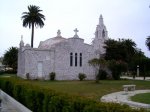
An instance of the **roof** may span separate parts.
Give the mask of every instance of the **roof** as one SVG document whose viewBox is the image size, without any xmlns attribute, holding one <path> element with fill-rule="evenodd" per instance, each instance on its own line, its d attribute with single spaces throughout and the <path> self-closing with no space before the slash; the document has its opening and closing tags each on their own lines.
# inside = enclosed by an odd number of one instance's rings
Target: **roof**
<svg viewBox="0 0 150 112">
<path fill-rule="evenodd" d="M 60 36 L 56 36 L 56 37 L 51 38 L 44 41 L 41 41 L 38 48 L 45 49 L 50 49 L 50 48 L 55 46 L 57 44 L 66 40 L 67 39 Z"/>
</svg>

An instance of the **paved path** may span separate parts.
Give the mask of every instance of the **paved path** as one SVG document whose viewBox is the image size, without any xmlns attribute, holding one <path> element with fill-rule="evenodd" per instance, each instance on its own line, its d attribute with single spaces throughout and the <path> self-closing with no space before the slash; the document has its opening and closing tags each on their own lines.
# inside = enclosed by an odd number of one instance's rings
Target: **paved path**
<svg viewBox="0 0 150 112">
<path fill-rule="evenodd" d="M 13 105 L 8 102 L 7 103 L 4 99 L 2 102 L 2 107 L 0 112 L 21 112 L 17 110 Z"/>
<path fill-rule="evenodd" d="M 113 102 L 117 103 L 126 104 L 132 107 L 136 107 L 137 109 L 137 107 L 140 108 L 150 108 L 150 104 L 146 104 L 134 102 L 130 100 L 130 97 L 136 95 L 134 94 L 145 93 L 150 92 L 150 90 L 134 90 L 136 91 L 131 91 L 126 93 L 123 91 L 113 93 L 106 95 L 104 95 L 101 99 L 102 102 Z"/>
<path fill-rule="evenodd" d="M 122 79 L 126 79 L 139 80 L 144 80 L 144 78 L 142 77 L 135 77 L 135 79 L 132 78 L 134 77 L 125 76 L 121 76 Z M 150 77 L 146 77 L 145 80 L 146 81 L 150 81 Z"/>
<path fill-rule="evenodd" d="M 5 91 L 0 90 L 0 97 L 2 100 L 1 108 L 0 112 L 31 112 L 31 110 L 30 110 L 20 103 L 10 96 L 4 92 Z"/>
</svg>

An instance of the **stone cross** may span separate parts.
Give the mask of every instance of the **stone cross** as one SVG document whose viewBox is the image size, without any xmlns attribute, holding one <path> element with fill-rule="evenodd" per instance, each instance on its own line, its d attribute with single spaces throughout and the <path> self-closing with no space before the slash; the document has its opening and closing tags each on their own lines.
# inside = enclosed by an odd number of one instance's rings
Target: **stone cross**
<svg viewBox="0 0 150 112">
<path fill-rule="evenodd" d="M 76 36 L 78 34 L 76 33 L 80 31 L 78 30 L 77 29 L 77 28 L 74 30 Z"/>
<path fill-rule="evenodd" d="M 61 35 L 61 33 L 59 29 L 57 32 L 57 36 L 60 37 Z"/>
</svg>

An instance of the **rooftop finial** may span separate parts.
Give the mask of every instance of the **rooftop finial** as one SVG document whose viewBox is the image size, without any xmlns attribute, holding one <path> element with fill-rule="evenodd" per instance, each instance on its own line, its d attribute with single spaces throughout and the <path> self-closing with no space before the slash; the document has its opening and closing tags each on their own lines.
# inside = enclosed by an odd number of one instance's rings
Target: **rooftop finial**
<svg viewBox="0 0 150 112">
<path fill-rule="evenodd" d="M 57 32 L 57 36 L 60 37 L 61 35 L 61 31 L 59 29 Z"/>
<path fill-rule="evenodd" d="M 23 35 L 21 35 L 21 41 L 23 41 Z"/>
<path fill-rule="evenodd" d="M 80 31 L 78 30 L 77 29 L 77 28 L 74 30 L 76 36 L 78 34 L 76 33 Z"/>
<path fill-rule="evenodd" d="M 78 31 L 76 27 L 74 31 L 75 33 L 74 37 L 77 38 L 78 37 L 77 32 L 79 32 L 79 29 Z"/>
<path fill-rule="evenodd" d="M 99 24 L 102 25 L 103 23 L 103 17 L 101 13 L 99 20 Z"/>
<path fill-rule="evenodd" d="M 103 18 L 102 14 L 100 14 L 100 18 Z"/>
<path fill-rule="evenodd" d="M 21 37 L 20 46 L 24 46 L 23 37 L 23 35 L 21 35 Z"/>
</svg>

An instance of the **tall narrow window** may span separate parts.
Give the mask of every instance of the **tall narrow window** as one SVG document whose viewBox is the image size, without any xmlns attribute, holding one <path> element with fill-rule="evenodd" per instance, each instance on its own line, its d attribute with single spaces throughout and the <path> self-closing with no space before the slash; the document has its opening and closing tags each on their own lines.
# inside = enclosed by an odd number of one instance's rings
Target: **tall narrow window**
<svg viewBox="0 0 150 112">
<path fill-rule="evenodd" d="M 82 53 L 80 53 L 80 68 L 82 65 Z"/>
<path fill-rule="evenodd" d="M 105 31 L 103 29 L 102 34 L 103 39 L 105 36 Z"/>
<path fill-rule="evenodd" d="M 70 53 L 70 66 L 73 66 L 73 53 Z"/>
<path fill-rule="evenodd" d="M 75 53 L 75 66 L 77 66 L 77 53 Z"/>
<path fill-rule="evenodd" d="M 98 29 L 96 32 L 96 37 L 98 37 Z"/>
</svg>

